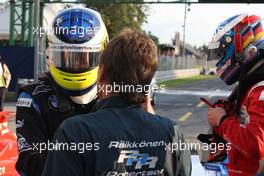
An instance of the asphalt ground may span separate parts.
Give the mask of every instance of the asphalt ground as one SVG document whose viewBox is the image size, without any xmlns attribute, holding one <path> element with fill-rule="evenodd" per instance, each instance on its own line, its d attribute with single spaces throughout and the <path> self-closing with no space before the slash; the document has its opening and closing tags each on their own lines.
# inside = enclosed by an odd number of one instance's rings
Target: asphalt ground
<svg viewBox="0 0 264 176">
<path fill-rule="evenodd" d="M 166 92 L 158 93 L 157 98 L 157 104 L 154 108 L 157 114 L 169 118 L 177 123 L 182 127 L 184 134 L 185 138 L 189 141 L 193 142 L 197 142 L 196 137 L 201 133 L 207 133 L 209 130 L 209 126 L 207 120 L 207 105 L 201 101 L 200 102 L 200 97 L 203 97 L 207 99 L 211 102 L 216 102 L 220 98 L 226 98 L 231 92 L 234 87 L 226 86 L 220 79 L 216 78 L 215 79 L 203 80 L 197 81 L 190 83 L 171 88 L 166 89 Z"/>
</svg>

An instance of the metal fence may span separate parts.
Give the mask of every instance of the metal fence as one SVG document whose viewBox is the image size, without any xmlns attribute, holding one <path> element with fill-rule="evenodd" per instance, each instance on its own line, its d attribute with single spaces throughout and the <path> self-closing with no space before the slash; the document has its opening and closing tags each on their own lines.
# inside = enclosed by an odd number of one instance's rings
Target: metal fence
<svg viewBox="0 0 264 176">
<path fill-rule="evenodd" d="M 173 70 L 184 69 L 201 68 L 209 69 L 215 67 L 215 65 L 216 61 L 207 61 L 207 58 L 199 59 L 198 58 L 189 56 L 185 57 L 166 56 L 159 56 L 158 59 L 158 71 L 164 71 Z"/>
</svg>

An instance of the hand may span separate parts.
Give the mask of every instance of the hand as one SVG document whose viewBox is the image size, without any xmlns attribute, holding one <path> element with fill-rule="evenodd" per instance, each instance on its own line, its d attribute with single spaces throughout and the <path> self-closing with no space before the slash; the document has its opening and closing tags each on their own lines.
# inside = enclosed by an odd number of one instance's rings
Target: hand
<svg viewBox="0 0 264 176">
<path fill-rule="evenodd" d="M 149 94 L 147 94 L 146 97 L 145 101 L 142 105 L 142 106 L 146 112 L 153 113 L 151 114 L 156 114 L 151 104 L 151 99 Z"/>
<path fill-rule="evenodd" d="M 224 118 L 222 117 L 226 115 L 226 114 L 225 110 L 223 108 L 215 107 L 217 108 L 208 107 L 208 114 L 207 112 L 208 118 L 208 122 L 210 126 L 214 127 L 218 127 L 222 118 Z"/>
<path fill-rule="evenodd" d="M 263 159 L 259 161 L 259 165 L 260 165 L 258 173 L 264 173 L 264 158 L 261 158 Z"/>
</svg>

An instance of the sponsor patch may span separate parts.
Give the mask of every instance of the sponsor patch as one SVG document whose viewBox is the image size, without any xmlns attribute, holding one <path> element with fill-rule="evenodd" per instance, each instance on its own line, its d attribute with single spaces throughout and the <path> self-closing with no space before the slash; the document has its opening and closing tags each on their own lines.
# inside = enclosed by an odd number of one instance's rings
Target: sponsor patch
<svg viewBox="0 0 264 176">
<path fill-rule="evenodd" d="M 32 148 L 26 140 L 22 135 L 18 134 L 18 145 L 19 153 L 26 151 L 33 149 Z"/>
<path fill-rule="evenodd" d="M 117 161 L 117 164 L 122 164 L 122 167 L 125 166 L 125 168 L 133 169 L 133 172 L 129 172 L 125 171 L 125 172 L 110 171 L 105 175 L 108 176 L 123 176 L 142 175 L 164 175 L 164 169 L 160 170 L 157 169 L 155 170 L 158 160 L 158 157 L 156 156 L 150 156 L 149 154 L 145 153 L 141 153 L 137 150 L 122 150 Z M 145 172 L 144 170 L 145 168 L 146 170 Z"/>
<path fill-rule="evenodd" d="M 55 111 L 56 111 L 60 110 L 58 108 L 58 103 L 57 99 L 55 95 L 51 95 L 48 100 L 48 106 Z"/>
<path fill-rule="evenodd" d="M 20 128 L 24 126 L 24 119 L 22 120 L 17 120 L 16 127 L 16 128 Z"/>
<path fill-rule="evenodd" d="M 32 101 L 32 99 L 28 98 L 18 98 L 16 105 L 18 107 L 31 107 Z"/>
<path fill-rule="evenodd" d="M 149 154 L 145 153 L 140 154 L 138 150 L 122 150 L 118 159 L 117 163 L 126 163 L 125 166 L 129 166 L 131 167 L 135 162 L 135 169 L 142 169 L 143 166 L 148 166 L 148 168 L 154 169 L 156 166 L 158 159 L 159 158 L 155 156 L 149 156 Z"/>
<path fill-rule="evenodd" d="M 263 102 L 264 98 L 264 91 L 262 91 L 260 95 L 259 100 L 262 100 Z"/>
<path fill-rule="evenodd" d="M 46 93 L 52 90 L 48 85 L 40 84 L 42 85 L 38 85 L 33 92 L 32 95 L 36 95 L 42 93 Z"/>
</svg>

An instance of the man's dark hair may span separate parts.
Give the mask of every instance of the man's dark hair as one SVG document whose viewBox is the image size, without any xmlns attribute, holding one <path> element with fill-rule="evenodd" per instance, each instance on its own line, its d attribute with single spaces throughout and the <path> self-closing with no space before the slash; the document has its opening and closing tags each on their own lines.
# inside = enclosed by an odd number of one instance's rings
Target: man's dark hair
<svg viewBox="0 0 264 176">
<path fill-rule="evenodd" d="M 155 43 L 149 37 L 145 36 L 142 32 L 129 30 L 130 29 L 125 29 L 120 33 L 116 37 L 112 39 L 106 47 L 101 57 L 99 64 L 104 66 L 104 72 L 101 79 L 108 82 L 108 84 L 124 85 L 135 86 L 133 87 L 141 86 L 143 87 L 150 84 L 155 72 L 157 68 L 157 49 Z M 143 103 L 145 100 L 147 92 L 143 91 L 137 92 L 125 92 L 120 91 L 119 94 L 120 95 L 127 99 L 130 103 L 137 104 Z"/>
</svg>

